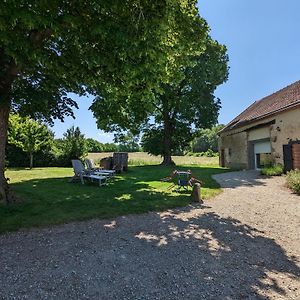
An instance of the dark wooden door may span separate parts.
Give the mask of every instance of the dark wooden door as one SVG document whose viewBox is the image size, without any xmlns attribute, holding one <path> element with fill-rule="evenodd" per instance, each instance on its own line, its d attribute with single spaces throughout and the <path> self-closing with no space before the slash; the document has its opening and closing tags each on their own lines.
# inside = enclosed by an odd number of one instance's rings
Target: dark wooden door
<svg viewBox="0 0 300 300">
<path fill-rule="evenodd" d="M 292 145 L 290 144 L 286 144 L 288 145 L 283 145 L 283 150 L 284 166 L 285 172 L 292 170 L 293 168 L 292 150 Z"/>
</svg>

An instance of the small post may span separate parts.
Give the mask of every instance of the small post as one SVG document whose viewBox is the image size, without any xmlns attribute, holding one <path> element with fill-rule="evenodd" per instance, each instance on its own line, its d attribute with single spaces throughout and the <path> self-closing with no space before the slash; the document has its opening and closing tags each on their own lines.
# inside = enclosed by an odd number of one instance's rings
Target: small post
<svg viewBox="0 0 300 300">
<path fill-rule="evenodd" d="M 203 204 L 203 200 L 201 198 L 201 184 L 199 183 L 195 183 L 193 187 L 192 194 L 191 193 L 192 200 L 193 202 L 197 202 L 201 204 Z"/>
</svg>

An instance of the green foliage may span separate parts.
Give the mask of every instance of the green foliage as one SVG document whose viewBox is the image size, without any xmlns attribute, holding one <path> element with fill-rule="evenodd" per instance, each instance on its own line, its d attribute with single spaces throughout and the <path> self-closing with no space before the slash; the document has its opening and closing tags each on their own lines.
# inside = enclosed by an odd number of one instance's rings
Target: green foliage
<svg viewBox="0 0 300 300">
<path fill-rule="evenodd" d="M 67 95 L 70 91 L 81 95 L 88 92 L 119 100 L 126 96 L 129 102 L 133 99 L 148 99 L 154 89 L 159 90 L 159 82 L 166 82 L 174 77 L 173 69 L 178 69 L 189 57 L 201 51 L 201 44 L 195 37 L 199 40 L 205 35 L 206 25 L 204 21 L 197 17 L 196 1 L 176 0 L 163 1 L 129 0 L 75 1 L 30 1 L 25 4 L 21 1 L 0 1 L 0 42 L 1 46 L 0 79 L 10 84 L 14 81 L 12 93 L 13 109 L 23 114 L 45 119 L 50 122 L 53 117 L 62 119 L 64 115 L 73 115 L 72 108 L 78 105 Z M 141 105 L 147 108 L 146 102 L 142 100 Z M 181 59 L 174 60 L 174 56 Z"/>
<path fill-rule="evenodd" d="M 11 168 L 12 167 L 28 167 L 29 155 L 19 148 L 14 145 L 11 144 L 7 144 L 6 149 L 6 154 L 7 166 Z M 53 142 L 52 146 L 43 148 L 34 154 L 34 167 L 40 167 L 59 166 L 60 162 L 58 161 L 58 157 L 53 150 L 53 146 L 55 142 Z"/>
<path fill-rule="evenodd" d="M 40 167 L 51 166 L 70 166 L 72 159 L 85 157 L 88 152 L 119 152 L 118 145 L 111 143 L 106 143 L 104 144 L 90 138 L 85 138 L 83 134 L 81 134 L 80 129 L 73 126 L 64 133 L 64 137 L 59 139 L 53 139 L 53 133 L 50 132 L 50 140 L 44 143 L 36 139 L 33 141 L 39 141 L 39 145 L 41 146 L 35 153 L 34 165 Z M 6 147 L 7 160 L 6 164 L 10 167 L 22 167 L 29 166 L 27 162 L 29 157 L 24 148 L 20 146 L 20 137 L 17 141 L 12 139 L 13 134 L 9 134 L 9 142 Z M 16 132 L 20 132 L 20 127 L 25 130 L 26 129 L 19 120 L 28 118 L 22 118 L 18 116 L 17 117 L 13 116 L 10 121 L 10 133 L 13 133 L 16 138 L 22 136 Z M 32 120 L 30 120 L 38 124 L 40 124 Z"/>
<path fill-rule="evenodd" d="M 76 128 L 73 126 L 67 130 L 64 134 L 62 139 L 56 141 L 56 146 L 58 155 L 62 165 L 68 166 L 71 165 L 71 160 L 74 159 L 81 159 L 85 157 L 87 153 L 86 145 L 86 141 L 84 136 L 81 132 L 78 126 Z"/>
<path fill-rule="evenodd" d="M 90 94 L 99 96 L 94 111 L 102 110 L 105 117 L 102 123 L 100 115 L 98 119 L 98 127 L 107 129 L 117 124 L 124 128 L 133 127 L 137 128 L 148 116 L 154 104 L 148 100 L 154 98 L 153 94 L 162 93 L 161 83 L 171 83 L 182 81 L 182 74 L 175 72 L 184 66 L 192 65 L 191 58 L 202 53 L 205 47 L 203 41 L 207 34 L 207 24 L 197 14 L 196 0 L 113 0 L 90 1 L 82 0 L 72 1 L 66 0 L 54 1 L 19 1 L 0 1 L 0 110 L 6 117 L 10 110 L 19 114 L 52 123 L 54 118 L 63 120 L 65 116 L 73 116 L 73 109 L 78 107 L 76 102 L 71 99 L 71 92 L 80 95 Z M 5 155 L 0 155 L 0 201 L 8 202 L 10 197 L 4 174 L 4 165 Z M 5 116 L 0 129 L 0 152 L 4 153 L 7 123 Z M 108 120 L 106 115 L 114 115 L 113 123 Z"/>
<path fill-rule="evenodd" d="M 49 149 L 54 139 L 53 134 L 46 126 L 27 117 L 21 117 L 16 114 L 12 114 L 9 119 L 8 143 L 15 146 L 19 148 L 24 152 L 28 154 L 30 158 L 30 162 L 29 165 L 31 169 L 33 166 L 33 154 L 43 149 Z"/>
<path fill-rule="evenodd" d="M 170 174 L 174 169 L 157 166 L 145 166 L 135 167 L 131 166 L 128 172 L 118 176 L 106 187 L 99 188 L 97 184 L 88 184 L 82 185 L 78 183 L 71 184 L 67 181 L 74 175 L 71 168 L 48 168 L 28 170 L 8 170 L 7 176 L 11 179 L 12 187 L 24 201 L 16 206 L 6 206 L 0 205 L 0 232 L 16 230 L 23 228 L 45 225 L 63 223 L 94 218 L 110 218 L 122 215 L 142 213 L 150 211 L 160 211 L 189 204 L 191 200 L 190 191 L 179 193 L 167 190 L 171 183 L 161 182 L 160 179 Z M 190 169 L 197 178 L 201 178 L 205 183 L 201 191 L 204 199 L 217 195 L 220 191 L 218 184 L 212 179 L 211 175 L 226 171 L 217 167 L 181 166 L 181 168 Z"/>
<path fill-rule="evenodd" d="M 226 48 L 209 37 L 206 24 L 200 28 L 193 24 L 195 31 L 193 35 L 187 35 L 187 39 L 183 41 L 183 48 L 191 43 L 196 54 L 187 58 L 182 61 L 183 53 L 171 59 L 181 67 L 170 69 L 170 78 L 167 82 L 161 81 L 159 92 L 154 91 L 152 96 L 144 101 L 125 98 L 121 100 L 113 99 L 104 95 L 95 99 L 92 107 L 98 126 L 104 130 L 130 129 L 134 132 L 141 129 L 144 133 L 142 144 L 144 150 L 156 155 L 164 155 L 184 152 L 190 142 L 194 138 L 197 128 L 210 127 L 216 123 L 221 102 L 214 95 L 215 88 L 227 79 L 228 71 Z M 156 124 L 149 125 L 149 120 L 152 115 Z M 197 22 L 204 22 L 200 17 L 196 16 Z M 200 34 L 199 30 L 204 32 Z"/>
<path fill-rule="evenodd" d="M 208 149 L 207 151 L 203 152 L 191 152 L 187 153 L 188 156 L 203 157 L 218 157 L 219 155 L 219 153 L 217 152 L 212 151 L 214 150 Z"/>
<path fill-rule="evenodd" d="M 128 133 L 119 133 L 115 134 L 114 142 L 118 143 L 118 151 L 123 152 L 138 152 L 140 151 L 139 140 L 139 136 L 135 136 L 130 132 L 126 132 Z"/>
<path fill-rule="evenodd" d="M 87 152 L 96 153 L 104 152 L 104 145 L 98 141 L 94 139 L 90 138 L 87 138 L 86 141 L 86 146 Z"/>
<path fill-rule="evenodd" d="M 163 130 L 161 129 L 153 128 L 151 129 L 146 131 L 143 135 L 141 140 L 141 144 L 143 151 L 153 155 L 162 155 L 163 151 L 163 146 L 162 142 L 163 138 Z"/>
<path fill-rule="evenodd" d="M 152 10 L 156 10 L 160 17 L 157 21 L 156 27 L 149 27 L 157 34 L 150 36 L 153 32 L 147 31 L 148 40 L 144 39 L 144 42 L 139 50 L 138 57 L 143 57 L 139 62 L 133 53 L 131 61 L 132 69 L 128 74 L 135 77 L 138 75 L 136 79 L 138 83 L 129 93 L 125 85 L 118 90 L 113 89 L 102 91 L 101 95 L 95 99 L 92 109 L 97 119 L 98 127 L 106 131 L 114 131 L 118 129 L 126 130 L 124 129 L 138 130 L 155 108 L 156 96 L 164 93 L 164 84 L 177 84 L 185 77 L 182 71 L 185 67 L 194 65 L 194 57 L 204 52 L 208 28 L 206 23 L 198 14 L 196 3 L 194 0 L 172 0 L 170 1 L 144 1 L 144 4 L 148 3 L 150 10 L 145 16 L 149 25 L 154 23 L 156 19 L 149 19 Z M 120 83 L 123 83 L 120 78 Z"/>
<path fill-rule="evenodd" d="M 104 145 L 103 143 L 103 148 L 104 150 L 102 151 L 107 152 L 118 152 L 118 146 L 114 143 L 106 143 Z"/>
<path fill-rule="evenodd" d="M 164 138 L 164 128 L 161 126 L 153 126 L 146 130 L 143 135 L 141 140 L 141 144 L 143 151 L 147 152 L 153 155 L 159 155 L 163 156 L 165 150 L 163 142 Z M 171 153 L 174 155 L 183 155 L 189 147 L 189 140 L 186 136 L 191 134 L 186 128 L 178 125 L 177 129 L 170 138 L 171 140 Z"/>
<path fill-rule="evenodd" d="M 288 187 L 294 191 L 295 193 L 300 195 L 300 170 L 290 170 L 292 171 L 288 172 L 286 178 Z"/>
<path fill-rule="evenodd" d="M 267 166 L 263 168 L 262 167 L 261 173 L 262 175 L 273 176 L 279 176 L 283 174 L 284 173 L 284 169 L 282 165 L 280 164 L 274 164 L 276 165 Z"/>
<path fill-rule="evenodd" d="M 191 142 L 191 147 L 193 152 L 205 152 L 209 150 L 211 150 L 214 152 L 218 152 L 218 132 L 225 126 L 223 125 L 218 125 L 211 128 L 204 129 L 200 129 L 197 133 L 197 137 Z"/>
<path fill-rule="evenodd" d="M 85 138 L 86 144 L 86 151 L 90 153 L 110 152 L 124 151 L 126 150 L 120 150 L 118 145 L 117 145 L 114 143 L 102 143 L 96 140 L 91 138 L 87 138 L 86 140 Z"/>
</svg>

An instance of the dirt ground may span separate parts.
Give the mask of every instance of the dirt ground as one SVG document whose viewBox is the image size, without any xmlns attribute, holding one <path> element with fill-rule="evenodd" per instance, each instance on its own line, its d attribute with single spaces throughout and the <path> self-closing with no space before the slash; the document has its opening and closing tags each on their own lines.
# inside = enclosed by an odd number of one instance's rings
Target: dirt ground
<svg viewBox="0 0 300 300">
<path fill-rule="evenodd" d="M 95 220 L 9 234 L 0 236 L 0 299 L 228 299 L 300 299 L 300 197 L 293 194 L 284 187 L 284 178 L 260 178 L 256 172 L 234 172 L 215 176 L 222 185 L 225 191 L 215 198 L 205 201 L 203 206 L 197 205 L 161 213 L 152 213 L 122 217 L 109 220 Z"/>
</svg>

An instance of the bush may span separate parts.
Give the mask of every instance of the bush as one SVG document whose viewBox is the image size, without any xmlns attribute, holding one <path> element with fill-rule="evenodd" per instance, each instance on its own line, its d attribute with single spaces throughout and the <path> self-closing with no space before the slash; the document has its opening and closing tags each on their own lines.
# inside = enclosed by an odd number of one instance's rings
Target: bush
<svg viewBox="0 0 300 300">
<path fill-rule="evenodd" d="M 296 193 L 300 195 L 300 170 L 293 170 L 287 173 L 287 183 L 288 187 L 294 191 Z"/>
<path fill-rule="evenodd" d="M 219 153 L 217 152 L 212 151 L 214 150 L 209 149 L 208 151 L 204 152 L 189 152 L 186 154 L 187 156 L 202 157 L 218 157 L 219 155 Z"/>
<path fill-rule="evenodd" d="M 210 157 L 217 157 L 218 156 L 218 152 L 214 152 L 212 149 L 208 149 L 205 153 L 205 155 L 203 156 Z"/>
<path fill-rule="evenodd" d="M 261 174 L 263 175 L 272 176 L 279 176 L 283 174 L 284 170 L 283 166 L 280 164 L 276 164 L 272 166 L 265 167 L 261 170 Z"/>
<path fill-rule="evenodd" d="M 26 153 L 16 146 L 11 144 L 7 144 L 6 149 L 6 166 L 11 168 L 14 167 L 28 167 L 29 163 L 28 164 L 29 158 L 29 157 L 27 153 Z M 57 166 L 56 158 L 54 154 L 52 153 L 50 145 L 46 147 L 43 147 L 40 151 L 36 152 L 34 156 L 34 167 L 38 167 Z"/>
</svg>

